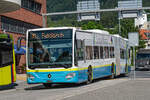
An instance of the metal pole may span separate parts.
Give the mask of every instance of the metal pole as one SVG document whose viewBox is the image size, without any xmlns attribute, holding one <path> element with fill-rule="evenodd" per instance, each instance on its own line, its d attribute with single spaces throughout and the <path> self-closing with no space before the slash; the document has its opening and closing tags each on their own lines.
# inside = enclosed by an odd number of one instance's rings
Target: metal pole
<svg viewBox="0 0 150 100">
<path fill-rule="evenodd" d="M 42 15 L 43 19 L 43 28 L 47 27 L 46 26 L 46 24 L 45 15 Z"/>
<path fill-rule="evenodd" d="M 119 27 L 118 25 L 119 29 L 119 34 L 121 37 L 121 22 L 120 21 L 122 16 L 121 15 L 121 11 L 119 11 L 118 14 L 118 21 Z"/>
<path fill-rule="evenodd" d="M 119 34 L 121 37 L 121 28 L 120 17 L 119 20 Z"/>
<path fill-rule="evenodd" d="M 48 13 L 43 13 L 42 15 L 48 16 L 52 15 L 50 16 L 55 15 L 60 15 L 73 14 L 87 13 L 103 12 L 113 12 L 126 11 L 132 11 L 137 10 L 135 11 L 140 10 L 149 10 L 150 8 L 150 7 L 141 7 L 137 8 L 122 8 L 108 9 L 103 9 L 91 11 L 74 11 L 66 12 L 62 12 Z"/>
<path fill-rule="evenodd" d="M 134 66 L 134 75 L 133 79 L 137 78 L 136 77 L 135 68 L 135 47 L 133 47 L 133 54 Z"/>
</svg>

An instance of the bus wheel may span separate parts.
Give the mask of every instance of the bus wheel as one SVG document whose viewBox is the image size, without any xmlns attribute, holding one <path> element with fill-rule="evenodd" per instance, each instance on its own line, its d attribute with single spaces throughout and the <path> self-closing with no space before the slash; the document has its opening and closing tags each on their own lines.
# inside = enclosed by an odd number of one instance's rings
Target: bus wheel
<svg viewBox="0 0 150 100">
<path fill-rule="evenodd" d="M 114 63 L 112 63 L 112 67 L 111 70 L 112 76 L 111 74 L 110 78 L 113 79 L 115 78 L 114 67 Z"/>
<path fill-rule="evenodd" d="M 92 83 L 93 79 L 92 78 L 92 67 L 90 67 L 92 66 L 88 67 L 88 73 L 87 71 L 88 79 L 86 83 L 87 84 L 88 84 Z"/>
<path fill-rule="evenodd" d="M 44 83 L 42 84 L 46 87 L 44 88 L 51 88 L 52 86 L 52 84 L 50 83 Z"/>
</svg>

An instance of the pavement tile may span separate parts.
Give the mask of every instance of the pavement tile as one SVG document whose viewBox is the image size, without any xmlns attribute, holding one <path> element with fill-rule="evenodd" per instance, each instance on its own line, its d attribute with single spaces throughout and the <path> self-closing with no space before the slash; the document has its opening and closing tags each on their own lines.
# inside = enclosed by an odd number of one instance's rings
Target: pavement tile
<svg viewBox="0 0 150 100">
<path fill-rule="evenodd" d="M 26 81 L 27 77 L 26 74 L 17 74 L 16 77 L 17 80 L 21 80 Z"/>
</svg>

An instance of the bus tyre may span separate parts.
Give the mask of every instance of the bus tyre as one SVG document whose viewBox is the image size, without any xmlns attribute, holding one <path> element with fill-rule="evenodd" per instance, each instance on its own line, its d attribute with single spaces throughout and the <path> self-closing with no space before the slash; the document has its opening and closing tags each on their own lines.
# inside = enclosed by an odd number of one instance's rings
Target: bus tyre
<svg viewBox="0 0 150 100">
<path fill-rule="evenodd" d="M 93 79 L 92 78 L 92 67 L 90 67 L 92 66 L 88 67 L 87 76 L 88 74 L 88 79 L 86 83 L 87 84 L 88 84 L 92 83 Z"/>
<path fill-rule="evenodd" d="M 52 84 L 50 83 L 43 83 L 44 87 L 47 88 L 51 88 L 52 86 Z"/>
</svg>

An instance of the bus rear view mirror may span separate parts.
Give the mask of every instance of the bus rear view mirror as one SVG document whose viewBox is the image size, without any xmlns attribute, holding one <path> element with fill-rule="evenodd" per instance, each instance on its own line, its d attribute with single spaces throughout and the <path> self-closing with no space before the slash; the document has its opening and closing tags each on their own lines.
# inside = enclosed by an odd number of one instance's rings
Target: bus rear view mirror
<svg viewBox="0 0 150 100">
<path fill-rule="evenodd" d="M 19 51 L 21 47 L 21 39 L 20 37 L 17 41 L 17 51 Z"/>
<path fill-rule="evenodd" d="M 23 37 L 19 37 L 17 41 L 17 51 L 19 51 L 21 47 L 21 43 L 22 39 L 27 40 Z"/>
</svg>

